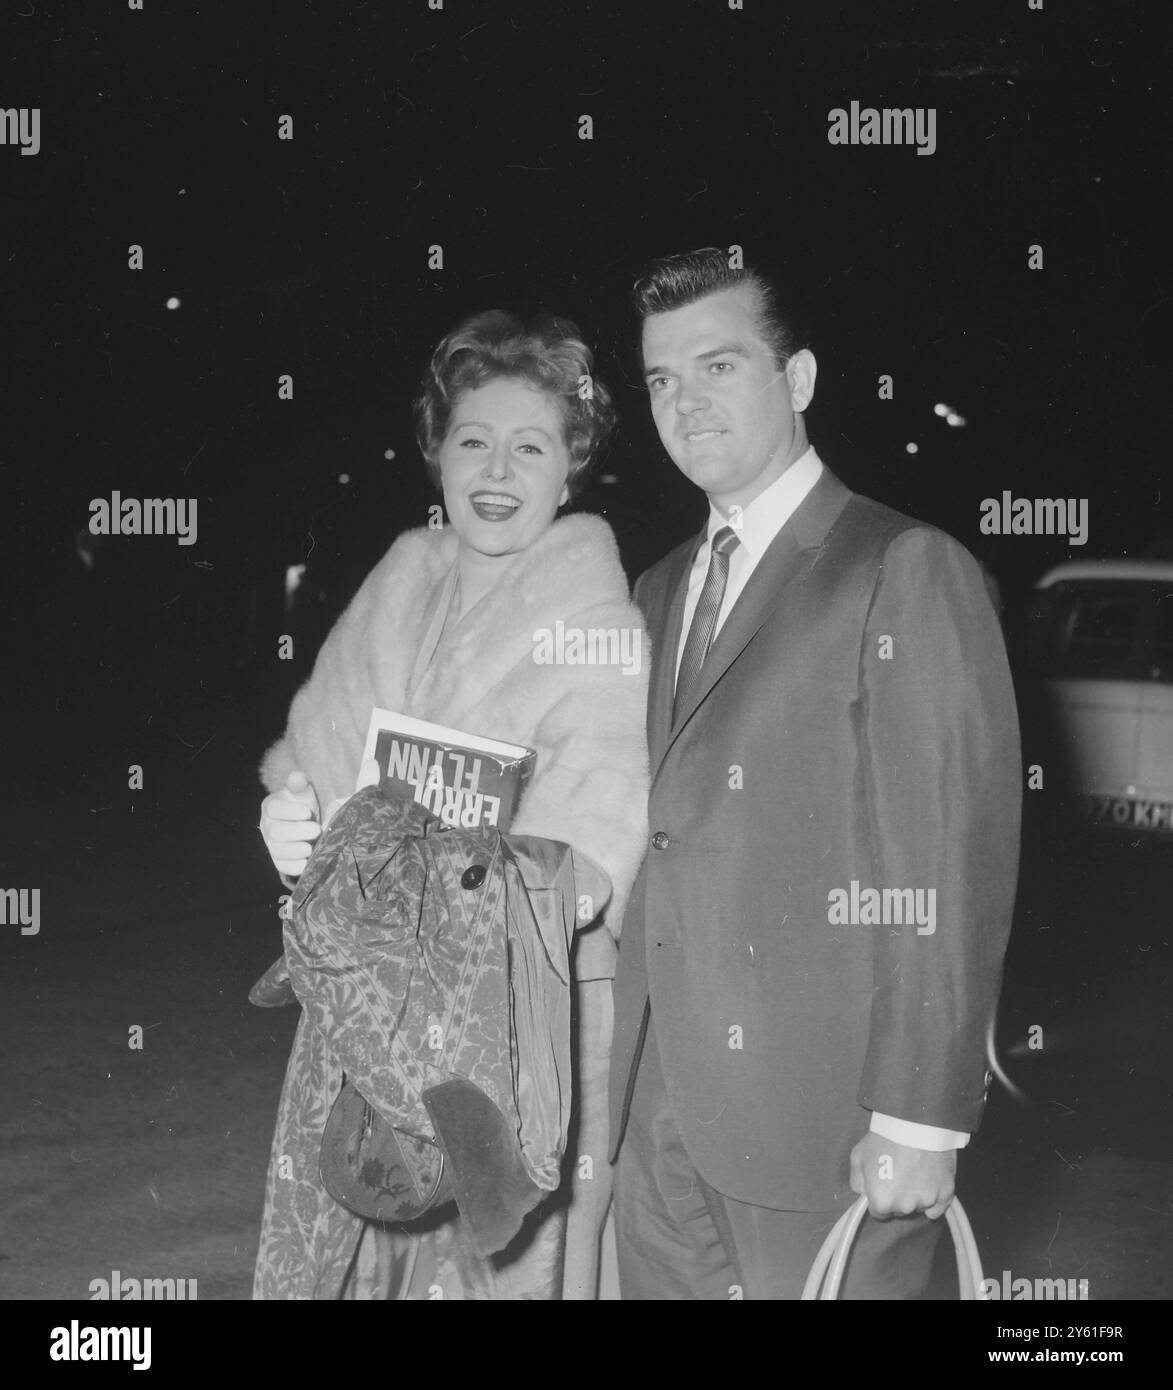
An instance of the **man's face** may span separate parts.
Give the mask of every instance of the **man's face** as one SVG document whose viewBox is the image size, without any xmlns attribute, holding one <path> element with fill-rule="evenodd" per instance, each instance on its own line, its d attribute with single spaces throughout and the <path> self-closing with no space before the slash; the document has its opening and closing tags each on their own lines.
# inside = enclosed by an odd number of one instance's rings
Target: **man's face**
<svg viewBox="0 0 1173 1390">
<path fill-rule="evenodd" d="M 802 412 L 813 396 L 816 364 L 810 351 L 795 352 L 784 370 L 778 367 L 757 326 L 756 295 L 750 286 L 734 286 L 680 308 L 647 317 L 643 325 L 642 352 L 652 412 L 663 444 L 680 470 L 726 514 L 732 505 L 744 506 L 780 476 L 808 448 Z"/>
</svg>

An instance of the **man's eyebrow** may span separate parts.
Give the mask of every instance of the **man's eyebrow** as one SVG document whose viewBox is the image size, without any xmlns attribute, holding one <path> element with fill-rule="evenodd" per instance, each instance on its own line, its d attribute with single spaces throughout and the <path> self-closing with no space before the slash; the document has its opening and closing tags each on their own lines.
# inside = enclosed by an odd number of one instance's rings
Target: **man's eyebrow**
<svg viewBox="0 0 1173 1390">
<path fill-rule="evenodd" d="M 697 355 L 695 361 L 708 361 L 720 356 L 733 355 L 748 359 L 751 355 L 749 349 L 743 344 L 734 342 L 722 345 Z M 644 372 L 645 380 L 660 375 L 672 375 L 669 368 L 657 366 L 648 368 Z"/>
<path fill-rule="evenodd" d="M 729 343 L 697 355 L 697 360 L 707 361 L 719 356 L 734 355 L 749 358 L 751 354 L 749 350 L 745 345 L 738 343 Z"/>
</svg>

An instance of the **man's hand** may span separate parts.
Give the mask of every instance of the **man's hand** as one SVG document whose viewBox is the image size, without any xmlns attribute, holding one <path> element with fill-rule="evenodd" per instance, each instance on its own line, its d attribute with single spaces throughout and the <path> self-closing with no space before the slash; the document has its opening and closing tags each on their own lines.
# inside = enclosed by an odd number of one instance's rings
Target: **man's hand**
<svg viewBox="0 0 1173 1390">
<path fill-rule="evenodd" d="M 931 1219 L 942 1217 L 953 1199 L 956 1168 L 956 1149 L 937 1152 L 907 1146 L 870 1131 L 853 1148 L 850 1158 L 850 1187 L 856 1194 L 867 1195 L 870 1215 L 880 1219 L 922 1212 Z"/>
</svg>

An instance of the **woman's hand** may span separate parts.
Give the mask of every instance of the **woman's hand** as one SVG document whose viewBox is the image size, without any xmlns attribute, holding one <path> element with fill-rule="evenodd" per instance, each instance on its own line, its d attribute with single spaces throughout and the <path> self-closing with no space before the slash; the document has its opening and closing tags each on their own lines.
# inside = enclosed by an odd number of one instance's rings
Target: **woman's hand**
<svg viewBox="0 0 1173 1390">
<path fill-rule="evenodd" d="M 304 870 L 315 841 L 321 833 L 320 812 L 316 793 L 303 772 L 295 770 L 288 774 L 284 788 L 264 799 L 261 809 L 260 829 L 271 857 L 279 873 L 296 879 Z"/>
</svg>

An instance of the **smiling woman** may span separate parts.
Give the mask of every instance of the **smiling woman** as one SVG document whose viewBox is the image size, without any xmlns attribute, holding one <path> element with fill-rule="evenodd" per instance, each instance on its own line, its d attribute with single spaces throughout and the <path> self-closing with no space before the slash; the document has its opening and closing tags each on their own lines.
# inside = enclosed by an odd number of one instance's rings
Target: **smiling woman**
<svg viewBox="0 0 1173 1390">
<path fill-rule="evenodd" d="M 527 322 L 506 311 L 496 310 L 471 317 L 440 341 L 431 358 L 415 408 L 418 443 L 434 483 L 441 485 L 440 449 L 451 429 L 453 413 L 465 393 L 502 381 L 522 382 L 544 394 L 560 415 L 559 437 L 569 456 L 566 482 L 570 499 L 578 495 L 585 484 L 587 472 L 613 427 L 614 417 L 609 390 L 593 376 L 593 358 L 576 325 L 568 319 L 543 314 Z"/>
<path fill-rule="evenodd" d="M 572 321 L 543 315 L 527 323 L 500 309 L 472 317 L 441 341 L 433 353 L 415 409 L 419 444 L 431 477 L 443 491 L 447 514 L 458 537 L 458 595 L 449 612 L 456 618 L 479 603 L 512 557 L 528 549 L 549 527 L 559 509 L 583 488 L 589 468 L 613 427 L 614 415 L 607 387 L 593 379 L 591 354 Z"/>
<path fill-rule="evenodd" d="M 313 1210 L 328 1213 L 326 1242 L 285 1181 L 282 1138 L 315 1071 L 313 1041 L 304 1016 L 288 1069 L 271 1164 L 255 1287 L 258 1298 L 552 1299 L 594 1297 L 600 1230 L 610 1196 L 606 1095 L 616 934 L 646 842 L 647 754 L 645 727 L 647 676 L 640 611 L 633 606 L 613 535 L 601 517 L 556 514 L 577 493 L 613 422 L 609 392 L 593 376 L 593 359 L 575 324 L 549 316 L 530 321 L 497 310 L 468 320 L 442 340 L 431 357 L 415 409 L 419 443 L 429 474 L 443 492 L 450 526 L 400 535 L 364 583 L 324 644 L 309 680 L 293 701 L 285 734 L 267 753 L 260 772 L 268 791 L 260 822 L 274 862 L 292 887 L 322 830 L 319 808 L 353 792 L 358 779 L 365 729 L 373 706 L 534 749 L 537 758 L 509 832 L 559 841 L 575 850 L 577 900 L 594 906 L 579 926 L 574 956 L 578 1042 L 573 1082 L 574 1171 L 534 1214 L 510 1248 L 489 1260 L 478 1256 L 458 1218 L 408 1232 L 358 1225 L 314 1190 L 315 1171 L 304 1175 Z M 587 662 L 568 644 L 541 649 L 541 633 L 604 634 Z"/>
</svg>

